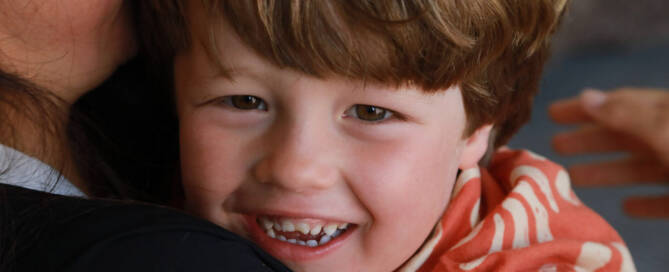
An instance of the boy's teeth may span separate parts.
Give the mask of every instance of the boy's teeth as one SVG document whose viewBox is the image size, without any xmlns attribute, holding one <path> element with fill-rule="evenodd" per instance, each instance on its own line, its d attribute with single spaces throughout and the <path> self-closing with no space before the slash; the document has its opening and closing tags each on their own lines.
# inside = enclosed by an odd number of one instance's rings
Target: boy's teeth
<svg viewBox="0 0 669 272">
<path fill-rule="evenodd" d="M 305 223 L 298 223 L 296 226 L 296 230 L 300 232 L 305 235 L 310 233 L 310 226 Z"/>
<path fill-rule="evenodd" d="M 318 235 L 321 231 L 322 229 L 322 225 L 319 224 L 315 225 L 315 226 L 311 228 L 310 234 L 316 236 L 314 235 Z"/>
<path fill-rule="evenodd" d="M 274 223 L 270 220 L 268 218 L 264 218 L 264 217 L 260 219 L 265 230 L 269 230 L 273 227 Z"/>
<path fill-rule="evenodd" d="M 282 223 L 282 231 L 287 232 L 291 232 L 295 231 L 295 226 L 292 224 L 293 223 L 287 220 L 284 220 Z"/>
<path fill-rule="evenodd" d="M 320 245 L 322 245 L 330 241 L 331 240 L 331 236 L 327 235 L 325 235 L 320 239 L 319 244 Z"/>
<path fill-rule="evenodd" d="M 348 223 L 329 223 L 325 225 L 318 223 L 312 223 L 312 225 L 307 222 L 286 218 L 280 219 L 278 218 L 274 219 L 264 216 L 260 216 L 257 221 L 260 226 L 265 229 L 267 236 L 276 239 L 294 244 L 311 247 L 316 247 L 330 242 L 333 238 L 337 237 L 347 229 L 351 225 Z M 314 239 L 306 240 L 310 236 L 305 237 L 305 240 L 301 240 L 299 237 L 295 238 L 288 238 L 285 236 L 296 237 L 290 232 L 298 232 L 302 235 L 310 235 Z"/>
<path fill-rule="evenodd" d="M 332 223 L 327 225 L 326 225 L 323 229 L 326 235 L 331 235 L 337 230 L 338 226 L 337 224 Z"/>
</svg>

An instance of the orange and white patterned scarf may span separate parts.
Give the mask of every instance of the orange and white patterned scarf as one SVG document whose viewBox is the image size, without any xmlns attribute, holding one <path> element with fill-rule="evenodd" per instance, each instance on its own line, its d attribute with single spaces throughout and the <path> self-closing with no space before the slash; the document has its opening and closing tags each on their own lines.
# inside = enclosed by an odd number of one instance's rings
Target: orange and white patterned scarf
<svg viewBox="0 0 669 272">
<path fill-rule="evenodd" d="M 571 189 L 569 177 L 565 170 L 556 164 L 528 151 L 518 151 L 502 148 L 494 156 L 488 169 L 474 168 L 461 172 L 453 190 L 451 201 L 442 218 L 437 224 L 431 236 L 417 253 L 403 266 L 402 271 L 586 271 L 635 271 L 633 260 L 625 244 L 615 230 L 602 218 L 580 202 Z"/>
</svg>

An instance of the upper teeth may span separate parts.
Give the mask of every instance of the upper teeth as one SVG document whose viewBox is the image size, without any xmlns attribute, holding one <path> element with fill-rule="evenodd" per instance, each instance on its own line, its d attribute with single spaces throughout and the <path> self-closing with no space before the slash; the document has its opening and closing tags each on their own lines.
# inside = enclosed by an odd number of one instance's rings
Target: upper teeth
<svg viewBox="0 0 669 272">
<path fill-rule="evenodd" d="M 284 220 L 282 223 L 282 229 L 279 229 L 286 232 L 291 232 L 295 231 L 295 228 L 293 223 L 287 220 Z"/>
<path fill-rule="evenodd" d="M 344 230 L 348 228 L 349 224 L 347 223 L 329 223 L 324 225 L 319 223 L 316 223 L 312 225 L 302 222 L 295 223 L 289 219 L 284 219 L 279 223 L 272 220 L 266 217 L 259 217 L 259 220 L 262 224 L 265 230 L 274 229 L 278 231 L 289 232 L 298 231 L 306 235 L 306 234 L 317 235 L 322 231 L 326 233 L 324 234 L 330 235 L 338 229 Z"/>
<path fill-rule="evenodd" d="M 262 221 L 263 225 L 265 229 L 271 229 L 274 224 L 273 222 L 266 220 L 267 221 Z"/>
<path fill-rule="evenodd" d="M 322 225 L 318 224 L 314 226 L 313 226 L 310 231 L 310 234 L 313 235 L 317 235 L 321 232 L 322 228 Z"/>
<path fill-rule="evenodd" d="M 345 230 L 349 227 L 349 223 L 326 223 L 328 224 L 317 223 L 295 222 L 294 220 L 288 219 L 274 220 L 264 216 L 260 216 L 258 221 L 265 230 L 268 236 L 284 241 L 296 244 L 312 247 L 325 244 Z M 318 241 L 314 240 L 303 241 L 298 239 L 286 239 L 284 236 L 276 234 L 276 231 L 283 232 L 299 232 L 305 235 L 309 234 L 313 236 L 323 235 Z"/>
<path fill-rule="evenodd" d="M 306 235 L 306 234 L 310 233 L 310 228 L 308 224 L 304 223 L 298 223 L 296 226 L 296 230 Z"/>
<path fill-rule="evenodd" d="M 337 224 L 327 224 L 323 229 L 323 230 L 327 235 L 331 235 L 337 230 L 338 226 Z"/>
</svg>

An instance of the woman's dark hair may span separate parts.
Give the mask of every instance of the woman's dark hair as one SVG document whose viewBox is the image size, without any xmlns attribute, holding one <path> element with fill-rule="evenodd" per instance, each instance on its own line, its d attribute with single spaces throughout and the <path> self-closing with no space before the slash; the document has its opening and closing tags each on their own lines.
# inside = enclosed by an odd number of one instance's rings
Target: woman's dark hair
<svg viewBox="0 0 669 272">
<path fill-rule="evenodd" d="M 75 152 L 75 163 L 86 168 L 80 171 L 86 180 L 97 186 L 96 180 L 101 176 L 109 180 L 107 184 L 100 184 L 100 192 L 95 192 L 93 196 L 100 196 L 131 199 L 163 204 L 169 203 L 173 196 L 173 189 L 179 188 L 178 177 L 178 131 L 176 115 L 173 108 L 172 95 L 166 86 L 170 81 L 166 79 L 157 80 L 147 72 L 152 67 L 146 67 L 150 64 L 141 57 L 137 58 L 119 68 L 117 72 L 101 86 L 82 97 L 72 108 L 71 121 L 68 129 L 72 148 Z M 122 183 L 123 189 L 110 192 L 105 190 Z"/>
<path fill-rule="evenodd" d="M 41 89 L 30 82 L 19 77 L 0 70 L 0 116 L 4 116 L 0 120 L 0 143 L 17 149 L 26 148 L 19 145 L 22 135 L 18 131 L 16 121 L 10 123 L 10 119 L 30 122 L 30 126 L 40 129 L 34 129 L 34 137 L 42 142 L 38 145 L 45 147 L 49 144 L 48 139 L 60 132 L 58 125 L 66 117 L 59 104 L 63 102 L 49 92 Z M 0 271 L 7 271 L 11 269 L 15 257 L 20 254 L 23 245 L 28 243 L 23 239 L 31 237 L 27 235 L 17 235 L 21 232 L 30 232 L 40 230 L 39 225 L 32 229 L 19 228 L 21 219 L 10 213 L 13 203 L 7 202 L 8 196 L 4 187 L 0 187 Z M 0 159 L 3 163 L 0 167 L 0 181 L 12 178 L 5 175 L 15 166 L 16 160 L 9 152 L 0 154 Z M 38 149 L 32 148 L 36 151 L 32 156 L 42 156 L 47 157 L 52 156 L 47 148 Z M 58 182 L 60 175 L 57 170 L 49 174 L 57 177 L 53 179 Z M 54 169 L 61 170 L 65 167 L 64 163 L 60 165 L 52 165 Z M 52 188 L 55 184 L 44 184 Z"/>
<path fill-rule="evenodd" d="M 79 175 L 86 181 L 89 197 L 139 200 L 162 204 L 168 203 L 178 183 L 174 182 L 178 176 L 177 165 L 178 151 L 176 118 L 173 113 L 170 93 L 149 82 L 145 73 L 145 62 L 138 58 L 119 68 L 117 72 L 103 84 L 80 99 L 70 108 L 69 115 L 62 111 L 61 101 L 47 90 L 42 89 L 19 77 L 0 71 L 0 143 L 13 147 L 20 139 L 17 129 L 6 119 L 18 114 L 39 128 L 37 138 L 42 140 L 42 146 L 47 146 L 47 139 L 56 135 L 63 118 L 68 118 L 67 143 Z M 17 229 L 19 218 L 10 218 L 8 211 L 11 204 L 6 202 L 6 192 L 0 186 L 0 271 L 10 271 L 12 263 L 24 244 L 31 241 L 17 240 L 16 237 L 31 238 L 17 233 L 40 232 L 40 226 L 29 226 L 33 229 Z M 12 158 L 2 157 L 1 159 L 8 162 L 0 171 L 0 181 L 12 165 Z M 59 180 L 60 172 L 65 165 L 53 165 L 55 180 Z M 46 204 L 50 199 L 44 199 L 35 209 Z M 41 152 L 48 152 L 46 147 Z M 49 184 L 50 189 L 55 185 Z"/>
<path fill-rule="evenodd" d="M 0 71 L 0 112 L 4 117 L 0 122 L 0 142 L 11 147 L 20 142 L 19 135 L 13 123 L 6 120 L 20 116 L 21 120 L 27 120 L 37 128 L 35 137 L 41 141 L 40 146 L 47 146 L 49 139 L 56 138 L 59 124 L 63 122 L 63 118 L 67 118 L 67 146 L 73 157 L 78 173 L 89 185 L 90 196 L 104 198 L 154 200 L 153 201 L 167 200 L 152 194 L 148 184 L 156 175 L 154 167 L 168 168 L 162 165 L 162 161 L 154 162 L 150 159 L 174 158 L 169 155 L 177 150 L 175 144 L 168 146 L 162 144 L 172 141 L 176 134 L 176 120 L 172 121 L 169 94 L 158 96 L 143 80 L 143 63 L 137 59 L 123 66 L 109 79 L 102 85 L 87 94 L 70 107 L 69 116 L 60 104 L 65 103 L 48 91 L 42 89 L 19 77 Z M 49 150 L 45 148 L 34 155 L 39 157 L 52 155 L 45 153 Z M 52 165 L 59 173 L 65 165 Z M 0 175 L 9 169 L 0 169 Z M 142 178 L 132 178 L 135 173 Z"/>
</svg>

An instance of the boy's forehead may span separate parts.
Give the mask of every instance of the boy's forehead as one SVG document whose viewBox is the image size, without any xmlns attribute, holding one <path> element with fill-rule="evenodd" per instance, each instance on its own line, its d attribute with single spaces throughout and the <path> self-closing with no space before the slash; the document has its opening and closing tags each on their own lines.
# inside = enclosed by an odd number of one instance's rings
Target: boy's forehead
<svg viewBox="0 0 669 272">
<path fill-rule="evenodd" d="M 256 76 L 277 68 L 294 71 L 300 76 L 308 76 L 323 79 L 334 79 L 353 82 L 366 87 L 357 89 L 378 88 L 389 90 L 419 89 L 426 94 L 439 93 L 458 85 L 460 73 L 443 73 L 445 67 L 456 70 L 454 63 L 444 60 L 448 65 L 435 66 L 426 64 L 419 68 L 415 63 L 420 57 L 411 53 L 400 58 L 377 39 L 352 33 L 343 35 L 355 39 L 354 43 L 364 44 L 368 41 L 378 46 L 361 45 L 362 51 L 353 53 L 363 56 L 359 59 L 346 50 L 351 48 L 334 48 L 342 53 L 321 55 L 305 52 L 281 54 L 295 49 L 295 45 L 288 41 L 296 37 L 284 37 L 274 41 L 258 37 L 271 34 L 242 31 L 239 25 L 232 25 L 225 12 L 217 5 L 210 7 L 205 6 L 208 1 L 188 1 L 189 22 L 192 41 L 205 52 L 209 62 L 214 65 L 223 77 Z M 323 48 L 305 48 L 305 51 L 323 51 L 331 50 L 338 45 L 325 46 L 322 42 L 314 44 Z M 271 22 L 253 22 L 257 24 L 269 24 L 264 27 L 272 27 Z M 215 6 L 219 11 L 206 10 Z M 233 16 L 248 16 L 248 14 L 237 14 Z M 408 63 L 400 63 L 399 59 L 403 59 Z M 247 27 L 247 29 L 260 30 L 253 27 Z M 330 34 L 322 33 L 327 39 Z M 247 20 L 261 20 L 245 18 Z M 294 29 L 286 31 L 298 31 Z M 335 31 L 329 28 L 329 32 Z M 286 62 L 285 57 L 290 58 Z"/>
<path fill-rule="evenodd" d="M 214 76 L 226 78 L 231 81 L 248 80 L 259 82 L 270 83 L 287 86 L 303 84 L 325 84 L 338 87 L 331 90 L 358 92 L 393 93 L 396 98 L 405 97 L 424 104 L 431 104 L 432 98 L 444 92 L 453 91 L 459 91 L 458 85 L 454 85 L 437 92 L 428 92 L 409 82 L 402 84 L 397 84 L 351 78 L 335 74 L 318 77 L 287 67 L 281 68 L 261 57 L 245 44 L 229 29 L 222 29 L 219 33 L 221 42 L 219 48 L 220 58 L 215 59 L 209 54 L 202 52 L 210 67 L 217 71 Z M 199 50 L 206 50 L 204 47 Z"/>
<path fill-rule="evenodd" d="M 442 61 L 451 65 L 420 65 L 423 51 L 414 45 L 411 50 L 396 49 L 389 39 L 397 33 L 380 30 L 375 32 L 361 25 L 346 23 L 341 13 L 331 14 L 325 19 L 301 18 L 303 25 L 296 25 L 277 22 L 279 17 L 266 14 L 262 15 L 247 11 L 254 4 L 247 4 L 245 8 L 231 7 L 239 4 L 222 3 L 209 7 L 204 6 L 207 1 L 189 1 L 189 15 L 191 35 L 202 45 L 213 63 L 217 64 L 224 73 L 242 62 L 250 61 L 244 58 L 252 54 L 258 57 L 251 60 L 300 71 L 305 74 L 321 78 L 336 76 L 398 88 L 402 85 L 413 85 L 420 86 L 427 92 L 443 90 L 456 83 L 456 73 L 443 73 L 444 67 L 455 67 L 451 61 Z M 409 29 L 411 27 L 402 25 L 397 27 Z M 445 51 L 441 49 L 439 55 L 443 56 Z M 332 25 L 323 27 L 320 23 Z M 438 75 L 431 75 L 437 72 L 444 74 Z M 208 10 L 215 6 L 216 10 Z M 276 10 L 272 12 L 288 12 Z M 235 21 L 233 26 L 230 21 Z"/>
<path fill-rule="evenodd" d="M 253 49 L 246 45 L 229 26 L 217 28 L 216 37 L 218 41 L 217 56 L 207 51 L 212 49 L 205 48 L 202 42 L 196 42 L 195 46 L 201 51 L 200 57 L 206 57 L 206 62 L 217 72 L 214 77 L 223 77 L 233 81 L 243 79 L 262 81 L 282 81 L 285 85 L 295 84 L 306 81 L 321 81 L 339 85 L 343 89 L 358 92 L 370 91 L 375 92 L 391 92 L 397 97 L 416 98 L 412 101 L 430 104 L 433 97 L 441 93 L 455 90 L 459 91 L 459 86 L 455 84 L 440 91 L 425 91 L 410 81 L 401 84 L 387 83 L 371 80 L 363 80 L 334 74 L 318 77 L 287 67 L 281 68 L 258 55 Z"/>
</svg>

